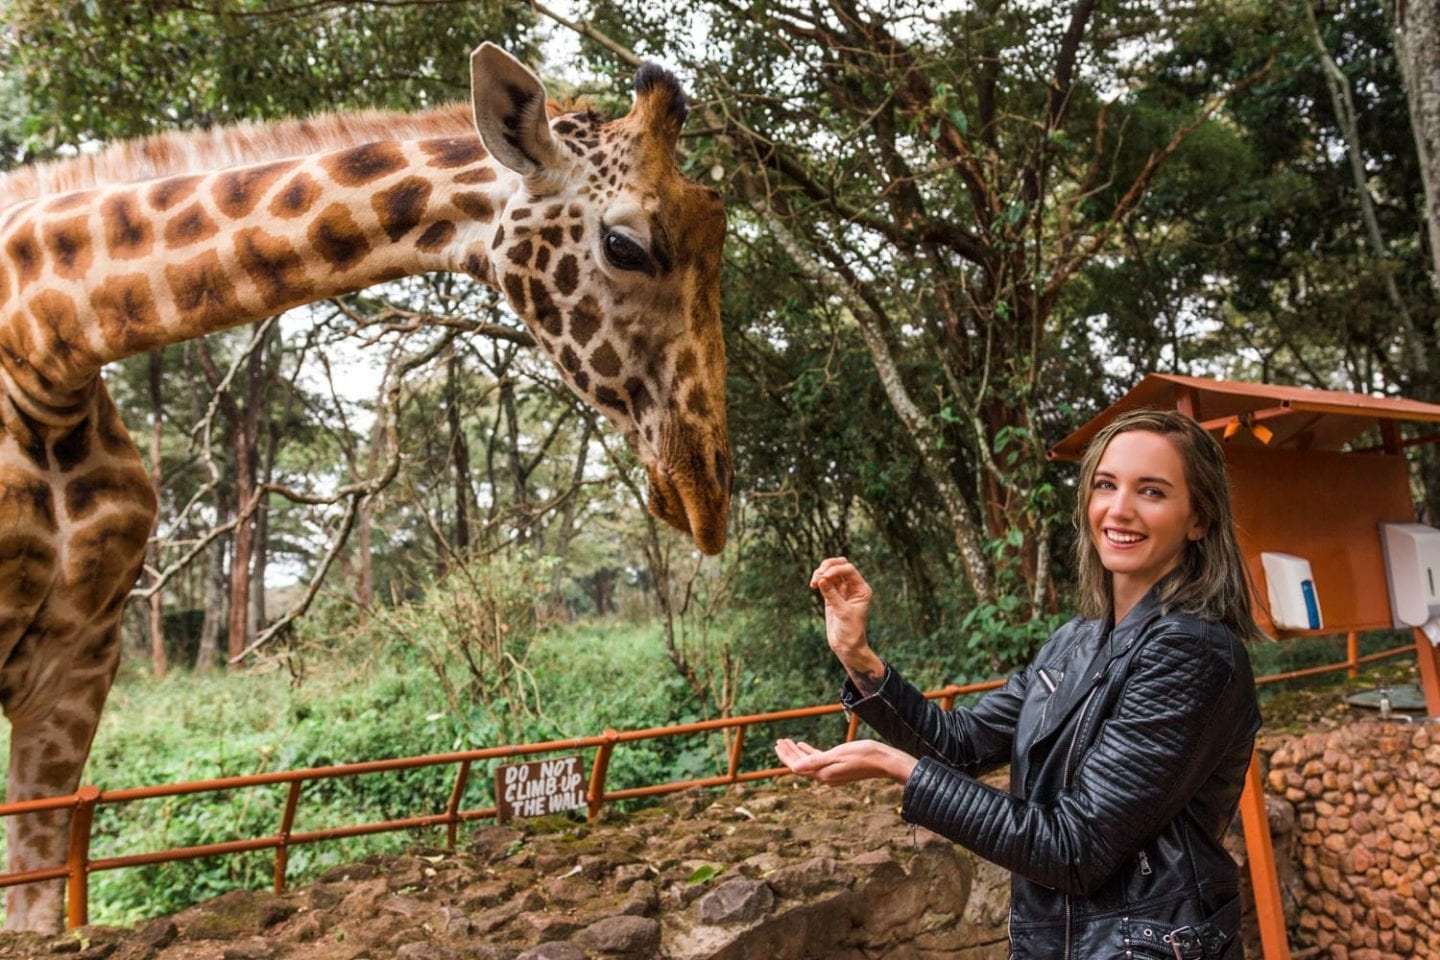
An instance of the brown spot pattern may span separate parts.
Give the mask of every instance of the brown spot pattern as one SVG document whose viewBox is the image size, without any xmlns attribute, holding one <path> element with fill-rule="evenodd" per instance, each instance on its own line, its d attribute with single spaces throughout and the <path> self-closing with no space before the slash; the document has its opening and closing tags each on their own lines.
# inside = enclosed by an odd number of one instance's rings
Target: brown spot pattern
<svg viewBox="0 0 1440 960">
<path fill-rule="evenodd" d="M 308 237 L 315 251 L 338 272 L 349 269 L 370 253 L 371 245 L 345 206 L 337 203 L 329 206 L 317 216 L 308 231 Z"/>
<path fill-rule="evenodd" d="M 452 197 L 452 202 L 456 208 L 470 219 L 481 222 L 489 222 L 493 217 L 495 212 L 493 203 L 487 194 L 477 192 L 459 192 Z"/>
<path fill-rule="evenodd" d="M 55 270 L 60 277 L 67 279 L 78 279 L 86 273 L 93 260 L 87 217 L 81 216 L 50 223 L 43 227 L 44 244 L 54 263 Z"/>
<path fill-rule="evenodd" d="M 690 392 L 687 398 L 686 407 L 689 412 L 700 418 L 707 418 L 710 414 L 710 407 L 707 393 L 703 387 L 697 385 Z"/>
<path fill-rule="evenodd" d="M 530 239 L 526 239 L 511 247 L 507 252 L 507 258 L 512 262 L 518 265 L 528 265 L 533 255 L 533 245 Z"/>
<path fill-rule="evenodd" d="M 63 472 L 70 472 L 89 455 L 91 432 L 88 417 L 70 429 L 66 434 L 53 444 L 52 449 L 58 469 Z"/>
<path fill-rule="evenodd" d="M 107 251 L 115 259 L 133 259 L 149 255 L 153 245 L 153 230 L 148 219 L 141 216 L 135 196 L 129 193 L 122 193 L 103 200 L 101 209 Z"/>
<path fill-rule="evenodd" d="M 312 207 L 321 194 L 321 186 L 308 174 L 300 171 L 274 197 L 268 207 L 270 213 L 283 219 L 291 219 L 305 213 Z"/>
<path fill-rule="evenodd" d="M 562 335 L 564 327 L 563 317 L 559 309 L 557 309 L 547 289 L 539 278 L 531 277 L 529 285 L 529 292 L 532 302 L 536 320 L 546 332 L 553 336 L 558 337 Z"/>
<path fill-rule="evenodd" d="M 554 280 L 557 290 L 561 295 L 568 296 L 573 292 L 578 283 L 578 263 L 574 255 L 566 253 L 559 261 L 554 272 Z"/>
<path fill-rule="evenodd" d="M 632 377 L 625 382 L 625 390 L 630 398 L 632 415 L 638 419 L 644 416 L 647 411 L 653 407 L 654 401 L 645 383 L 637 377 Z"/>
<path fill-rule="evenodd" d="M 420 147 L 431 158 L 430 166 L 446 169 L 467 166 L 485 159 L 488 155 L 478 136 L 474 137 L 434 139 L 423 142 Z"/>
<path fill-rule="evenodd" d="M 628 408 L 625 401 L 616 391 L 611 388 L 602 385 L 597 387 L 594 394 L 597 402 L 603 406 L 616 410 L 623 414 L 628 413 Z"/>
<path fill-rule="evenodd" d="M 34 224 L 26 224 L 14 232 L 6 246 L 6 251 L 17 269 L 18 279 L 18 288 L 22 289 L 37 278 L 41 271 L 42 260 L 39 246 L 36 240 Z"/>
<path fill-rule="evenodd" d="M 56 198 L 52 199 L 45 203 L 44 208 L 47 213 L 59 213 L 87 203 L 94 197 L 95 191 L 91 190 L 83 190 L 68 193 Z"/>
<path fill-rule="evenodd" d="M 491 167 L 485 166 L 461 172 L 454 177 L 455 183 L 470 185 L 492 182 L 497 179 L 497 174 Z"/>
<path fill-rule="evenodd" d="M 558 247 L 563 243 L 564 235 L 563 228 L 557 225 L 551 225 L 540 230 L 540 236 L 543 241 L 553 247 Z"/>
<path fill-rule="evenodd" d="M 420 223 L 432 192 L 432 185 L 425 179 L 418 177 L 408 177 L 397 184 L 376 194 L 372 201 L 372 205 L 386 234 L 392 242 L 397 241 Z"/>
<path fill-rule="evenodd" d="M 163 180 L 151 188 L 148 195 L 151 206 L 156 210 L 162 212 L 166 211 L 182 202 L 193 194 L 202 178 L 195 175 L 187 175 Z"/>
<path fill-rule="evenodd" d="M 128 353 L 143 351 L 163 343 L 166 337 L 148 280 L 144 274 L 133 273 L 110 277 L 90 295 L 90 303 L 105 340 L 111 345 Z"/>
<path fill-rule="evenodd" d="M 597 302 L 592 295 L 587 295 L 570 311 L 570 330 L 572 337 L 579 346 L 584 347 L 601 327 L 602 319 Z"/>
<path fill-rule="evenodd" d="M 183 323 L 212 325 L 215 319 L 235 311 L 236 303 L 233 285 L 223 269 L 217 252 L 208 251 L 182 264 L 167 266 L 164 272 Z"/>
<path fill-rule="evenodd" d="M 396 143 L 380 142 L 355 147 L 330 156 L 322 160 L 322 165 L 335 182 L 343 186 L 362 186 L 403 168 L 407 164 Z"/>
<path fill-rule="evenodd" d="M 99 467 L 87 471 L 66 484 L 64 491 L 64 499 L 67 516 L 73 521 L 83 519 L 94 511 L 105 500 L 119 497 L 128 500 L 137 487 L 137 471 L 132 468 Z"/>
<path fill-rule="evenodd" d="M 284 174 L 294 168 L 297 162 L 292 160 L 272 163 L 222 174 L 217 177 L 212 191 L 220 211 L 227 216 L 238 219 L 249 214 L 272 184 Z"/>
<path fill-rule="evenodd" d="M 432 225 L 423 232 L 416 242 L 417 248 L 425 252 L 432 252 L 445 246 L 453 237 L 456 231 L 455 224 L 449 220 L 441 220 Z"/>
<path fill-rule="evenodd" d="M 607 341 L 599 346 L 591 355 L 591 366 L 601 376 L 612 378 L 618 376 L 621 370 L 621 358 L 612 345 Z"/>
<path fill-rule="evenodd" d="M 272 310 L 302 302 L 311 296 L 312 284 L 307 280 L 304 261 L 291 244 L 283 238 L 271 235 L 257 227 L 238 231 L 235 240 L 236 256 L 242 268 L 258 289 L 266 308 Z"/>
<path fill-rule="evenodd" d="M 561 351 L 559 359 L 562 366 L 565 370 L 573 374 L 581 369 L 581 362 L 579 357 L 570 345 L 566 344 Z"/>
<path fill-rule="evenodd" d="M 218 227 L 197 201 L 166 223 L 164 238 L 166 245 L 172 248 L 181 247 L 210 238 L 216 234 Z"/>
<path fill-rule="evenodd" d="M 515 310 L 523 315 L 526 311 L 527 307 L 524 278 L 521 274 L 514 272 L 505 274 L 504 283 L 505 290 Z"/>
</svg>

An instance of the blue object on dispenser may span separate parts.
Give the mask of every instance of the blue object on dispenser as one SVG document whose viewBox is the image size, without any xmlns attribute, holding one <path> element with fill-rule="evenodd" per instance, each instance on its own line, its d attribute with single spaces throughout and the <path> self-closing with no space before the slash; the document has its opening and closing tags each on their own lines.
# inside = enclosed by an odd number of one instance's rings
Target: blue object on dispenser
<svg viewBox="0 0 1440 960">
<path fill-rule="evenodd" d="M 1321 625 L 1319 608 L 1314 586 L 1313 580 L 1307 579 L 1301 582 L 1301 589 L 1304 600 L 1309 629 L 1319 629 Z"/>
</svg>

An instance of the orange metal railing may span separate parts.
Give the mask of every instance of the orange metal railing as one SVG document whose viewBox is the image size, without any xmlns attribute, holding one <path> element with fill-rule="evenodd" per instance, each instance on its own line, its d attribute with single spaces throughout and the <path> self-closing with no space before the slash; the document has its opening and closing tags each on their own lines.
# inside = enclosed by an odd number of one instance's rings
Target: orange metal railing
<svg viewBox="0 0 1440 960">
<path fill-rule="evenodd" d="M 497 817 L 496 806 L 460 809 L 473 763 L 567 750 L 596 749 L 586 796 L 588 816 L 593 820 L 608 802 L 767 779 L 787 773 L 783 766 L 741 772 L 740 766 L 746 730 L 752 726 L 836 714 L 843 710 L 838 703 L 632 731 L 605 730 L 602 735 L 422 756 L 102 792 L 94 786 L 84 785 L 73 795 L 0 805 L 0 817 L 65 808 L 73 808 L 68 857 L 65 865 L 0 876 L 0 887 L 64 878 L 67 882 L 67 924 L 72 928 L 88 923 L 88 875 L 101 871 L 267 849 L 275 850 L 274 887 L 277 893 L 285 890 L 289 848 L 297 845 L 407 829 L 446 826 L 448 844 L 455 847 L 459 823 Z M 98 807 L 144 800 L 287 783 L 288 792 L 279 828 L 273 835 L 91 860 L 90 851 L 94 815 Z M 445 812 L 384 821 L 305 831 L 292 831 L 303 785 L 307 782 L 391 771 L 459 764 Z M 725 774 L 608 791 L 606 787 L 610 759 L 618 744 L 721 730 L 733 730 Z M 1257 678 L 1257 685 L 1345 670 L 1354 675 L 1362 665 L 1415 650 L 1406 645 L 1361 657 L 1352 635 L 1347 658 L 1341 662 Z M 987 691 L 1003 685 L 1003 679 L 948 687 L 925 693 L 949 710 L 957 697 Z M 852 740 L 858 732 L 858 718 L 850 716 L 845 739 Z"/>
</svg>

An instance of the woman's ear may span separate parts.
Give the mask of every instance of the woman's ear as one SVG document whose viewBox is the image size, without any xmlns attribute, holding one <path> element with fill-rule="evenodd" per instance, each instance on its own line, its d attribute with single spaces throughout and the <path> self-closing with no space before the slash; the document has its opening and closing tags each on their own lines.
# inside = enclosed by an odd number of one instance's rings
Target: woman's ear
<svg viewBox="0 0 1440 960">
<path fill-rule="evenodd" d="M 1187 540 L 1195 542 L 1202 540 L 1208 534 L 1209 524 L 1204 520 L 1197 518 L 1192 518 L 1192 522 L 1187 532 Z"/>
</svg>

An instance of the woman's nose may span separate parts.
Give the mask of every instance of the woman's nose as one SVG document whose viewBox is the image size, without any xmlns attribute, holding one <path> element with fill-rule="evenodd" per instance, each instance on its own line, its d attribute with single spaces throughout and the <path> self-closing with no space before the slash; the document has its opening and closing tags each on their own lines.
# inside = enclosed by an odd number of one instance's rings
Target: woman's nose
<svg viewBox="0 0 1440 960">
<path fill-rule="evenodd" d="M 1110 506 L 1110 514 L 1117 517 L 1127 517 L 1133 515 L 1134 501 L 1132 495 L 1125 491 L 1117 491 L 1111 499 Z"/>
</svg>

